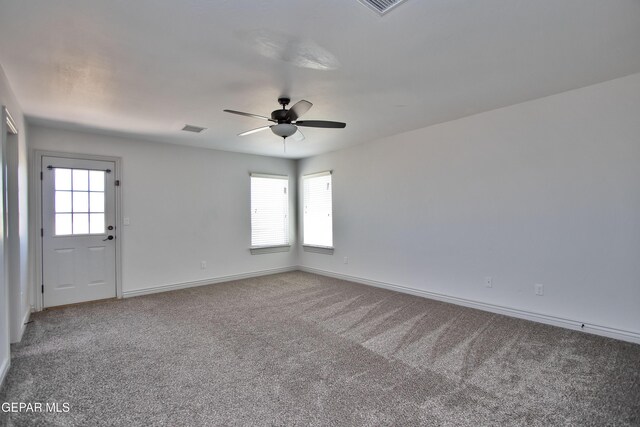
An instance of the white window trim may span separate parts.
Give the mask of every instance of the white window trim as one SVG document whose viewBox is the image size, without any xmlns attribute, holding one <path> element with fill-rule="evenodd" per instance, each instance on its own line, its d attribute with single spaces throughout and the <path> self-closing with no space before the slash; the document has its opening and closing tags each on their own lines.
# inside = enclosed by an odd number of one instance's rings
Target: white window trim
<svg viewBox="0 0 640 427">
<path fill-rule="evenodd" d="M 325 171 L 302 175 L 302 179 L 309 178 L 314 178 L 322 176 L 332 175 L 332 170 L 329 170 Z"/>
<path fill-rule="evenodd" d="M 249 248 L 252 255 L 266 254 L 268 253 L 289 252 L 292 245 L 287 245 L 262 246 L 251 247 Z"/>
<path fill-rule="evenodd" d="M 281 179 L 288 180 L 290 176 L 286 175 L 267 174 L 265 173 L 250 173 L 250 177 L 266 178 L 277 179 Z"/>
<path fill-rule="evenodd" d="M 316 253 L 320 254 L 333 255 L 334 251 L 334 247 L 320 246 L 315 245 L 303 244 L 302 247 L 305 252 Z"/>
</svg>

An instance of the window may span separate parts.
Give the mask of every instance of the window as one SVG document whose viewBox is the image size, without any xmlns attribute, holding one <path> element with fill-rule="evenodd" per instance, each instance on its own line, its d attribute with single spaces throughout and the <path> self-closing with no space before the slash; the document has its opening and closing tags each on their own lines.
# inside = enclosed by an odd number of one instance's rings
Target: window
<svg viewBox="0 0 640 427">
<path fill-rule="evenodd" d="M 55 168 L 55 236 L 72 235 L 101 234 L 105 233 L 105 171 L 96 170 Z"/>
<path fill-rule="evenodd" d="M 303 225 L 303 244 L 311 246 L 329 247 L 333 247 L 332 212 L 332 187 L 331 189 L 332 178 L 331 171 L 321 173 L 303 176 L 303 200 L 304 204 Z"/>
<path fill-rule="evenodd" d="M 257 174 L 251 173 L 251 244 L 252 248 L 289 245 L 289 211 L 288 176 Z"/>
</svg>

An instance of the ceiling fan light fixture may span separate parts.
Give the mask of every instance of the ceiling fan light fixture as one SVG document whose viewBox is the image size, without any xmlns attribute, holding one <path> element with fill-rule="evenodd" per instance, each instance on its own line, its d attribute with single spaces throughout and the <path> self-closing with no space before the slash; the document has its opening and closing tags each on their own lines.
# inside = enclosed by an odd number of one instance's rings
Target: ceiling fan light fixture
<svg viewBox="0 0 640 427">
<path fill-rule="evenodd" d="M 298 128 L 294 125 L 286 123 L 282 123 L 275 125 L 271 126 L 271 129 L 274 134 L 281 137 L 286 138 L 296 133 L 297 129 Z"/>
</svg>

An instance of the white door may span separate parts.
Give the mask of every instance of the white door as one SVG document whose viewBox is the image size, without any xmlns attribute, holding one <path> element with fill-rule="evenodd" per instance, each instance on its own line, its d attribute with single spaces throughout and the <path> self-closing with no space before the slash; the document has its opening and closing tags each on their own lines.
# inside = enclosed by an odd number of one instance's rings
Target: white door
<svg viewBox="0 0 640 427">
<path fill-rule="evenodd" d="M 115 232 L 115 162 L 42 156 L 42 190 L 43 282 L 42 287 L 44 307 L 48 307 L 116 297 Z"/>
</svg>

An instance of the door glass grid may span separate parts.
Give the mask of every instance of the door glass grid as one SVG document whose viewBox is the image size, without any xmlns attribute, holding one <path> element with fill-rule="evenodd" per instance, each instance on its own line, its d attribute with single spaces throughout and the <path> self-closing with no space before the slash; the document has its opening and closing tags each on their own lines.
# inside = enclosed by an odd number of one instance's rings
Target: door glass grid
<svg viewBox="0 0 640 427">
<path fill-rule="evenodd" d="M 96 170 L 61 168 L 54 168 L 55 186 L 55 236 L 71 235 L 104 234 L 105 230 L 105 185 L 106 175 L 105 171 Z"/>
</svg>

